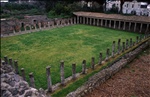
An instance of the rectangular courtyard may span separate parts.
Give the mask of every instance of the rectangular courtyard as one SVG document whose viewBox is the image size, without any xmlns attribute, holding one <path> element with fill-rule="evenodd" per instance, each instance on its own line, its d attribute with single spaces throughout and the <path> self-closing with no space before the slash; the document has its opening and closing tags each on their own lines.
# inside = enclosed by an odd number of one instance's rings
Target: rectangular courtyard
<svg viewBox="0 0 150 97">
<path fill-rule="evenodd" d="M 19 69 L 24 68 L 25 70 L 26 76 L 29 81 L 28 74 L 33 71 L 33 75 L 34 75 L 36 88 L 40 88 L 41 87 L 45 89 L 47 88 L 46 72 L 46 68 L 47 66 L 51 66 L 51 70 L 52 84 L 56 84 L 56 83 L 60 82 L 60 61 L 64 59 L 65 73 L 65 77 L 67 77 L 71 76 L 72 72 L 72 63 L 76 63 L 76 68 L 77 72 L 81 72 L 82 68 L 82 61 L 85 60 L 87 61 L 87 68 L 90 68 L 91 58 L 91 57 L 95 57 L 96 64 L 97 62 L 98 64 L 99 54 L 100 52 L 103 53 L 103 58 L 105 58 L 107 48 L 112 49 L 112 45 L 113 41 L 116 41 L 116 45 L 117 46 L 118 39 L 121 39 L 121 44 L 127 40 L 125 39 L 129 39 L 132 38 L 134 42 L 136 40 L 136 36 L 139 36 L 140 34 L 123 31 L 93 26 L 83 25 L 78 25 L 73 25 L 60 28 L 56 28 L 48 30 L 31 33 L 27 34 L 9 37 L 3 38 L 1 38 L 1 58 L 2 58 L 6 55 L 10 58 L 18 60 L 19 68 Z M 117 51 L 117 47 L 116 47 L 116 51 Z"/>
</svg>

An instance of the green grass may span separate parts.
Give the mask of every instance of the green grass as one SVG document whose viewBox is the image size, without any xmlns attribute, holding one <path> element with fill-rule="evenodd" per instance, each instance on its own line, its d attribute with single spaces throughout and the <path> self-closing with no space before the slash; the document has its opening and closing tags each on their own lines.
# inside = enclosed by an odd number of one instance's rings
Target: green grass
<svg viewBox="0 0 150 97">
<path fill-rule="evenodd" d="M 60 82 L 60 61 L 63 60 L 65 61 L 65 77 L 67 77 L 71 75 L 71 69 L 72 63 L 76 62 L 77 68 L 77 72 L 81 72 L 81 64 L 83 59 L 87 60 L 87 64 L 89 68 L 90 66 L 91 57 L 94 56 L 96 59 L 96 64 L 98 61 L 98 57 L 100 52 L 104 53 L 103 54 L 103 58 L 105 57 L 105 53 L 107 48 L 111 49 L 112 45 L 112 41 L 116 41 L 117 44 L 118 39 L 121 38 L 122 40 L 120 41 L 125 41 L 125 39 L 129 39 L 132 38 L 135 40 L 137 35 L 139 35 L 140 34 L 131 33 L 123 31 L 115 30 L 104 28 L 91 26 L 83 25 L 72 25 L 74 26 L 69 26 L 61 28 L 57 28 L 49 30 L 33 33 L 22 35 L 5 38 L 1 38 L 1 58 L 5 56 L 6 54 L 9 58 L 11 57 L 18 60 L 19 62 L 19 68 L 25 68 L 26 76 L 28 77 L 29 72 L 33 72 L 35 80 L 36 85 L 36 89 L 41 87 L 45 89 L 47 88 L 46 73 L 46 67 L 50 65 L 51 67 L 52 83 L 55 84 L 59 82 Z"/>
</svg>

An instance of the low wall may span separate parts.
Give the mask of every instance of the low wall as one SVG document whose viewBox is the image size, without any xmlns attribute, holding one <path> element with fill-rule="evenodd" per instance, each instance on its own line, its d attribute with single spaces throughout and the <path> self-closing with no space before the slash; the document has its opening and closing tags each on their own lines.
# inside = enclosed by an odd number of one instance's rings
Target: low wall
<svg viewBox="0 0 150 97">
<path fill-rule="evenodd" d="M 82 97 L 86 94 L 93 91 L 95 87 L 96 88 L 97 87 L 108 79 L 113 75 L 123 68 L 123 67 L 129 63 L 141 52 L 146 48 L 150 46 L 150 37 L 148 40 L 143 43 L 135 49 L 134 50 L 127 53 L 123 56 L 119 58 L 119 60 L 113 62 L 115 63 L 111 64 L 111 66 L 104 69 L 91 77 L 89 79 L 86 83 L 74 91 L 68 94 L 66 97 Z"/>
<path fill-rule="evenodd" d="M 5 37 L 14 36 L 22 34 L 30 33 L 44 30 L 52 29 L 54 28 L 67 26 L 71 25 L 76 24 L 76 17 L 73 17 L 69 18 L 58 19 L 50 20 L 45 20 L 45 21 L 43 20 L 42 22 L 32 23 L 27 23 L 25 24 L 24 22 L 23 31 L 19 25 L 18 27 L 18 31 L 17 31 L 13 28 L 12 27 L 11 31 L 5 30 L 8 29 L 13 26 L 7 27 L 9 28 L 4 29 L 5 27 L 6 26 L 1 26 L 3 29 L 1 31 L 1 37 Z M 15 24 L 14 26 L 16 26 Z"/>
<path fill-rule="evenodd" d="M 4 62 L 2 62 L 1 67 L 1 97 L 47 97 L 46 94 L 46 92 L 42 89 L 37 90 L 37 89 L 30 87 L 29 88 L 29 84 L 25 81 L 24 81 L 22 77 L 21 77 L 17 74 L 16 74 L 11 66 L 12 65 L 9 65 Z"/>
</svg>

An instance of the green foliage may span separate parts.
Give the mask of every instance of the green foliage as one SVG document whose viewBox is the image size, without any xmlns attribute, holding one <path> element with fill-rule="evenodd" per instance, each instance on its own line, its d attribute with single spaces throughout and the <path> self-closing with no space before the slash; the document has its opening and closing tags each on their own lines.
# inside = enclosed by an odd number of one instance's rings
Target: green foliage
<svg viewBox="0 0 150 97">
<path fill-rule="evenodd" d="M 72 15 L 72 10 L 73 12 L 72 7 L 72 6 L 68 4 L 67 4 L 64 2 L 59 2 L 55 5 L 56 6 L 52 8 L 48 13 L 49 14 L 47 14 L 49 18 L 60 18 L 71 17 Z"/>
<path fill-rule="evenodd" d="M 24 16 L 15 16 L 15 18 L 20 19 L 24 19 Z"/>
<path fill-rule="evenodd" d="M 106 14 L 119 13 L 119 8 L 114 4 L 113 4 L 111 9 L 105 12 Z"/>
<path fill-rule="evenodd" d="M 44 11 L 40 9 L 37 5 L 33 5 L 24 3 L 22 4 L 11 3 L 7 3 L 2 6 L 1 7 L 1 18 L 15 17 L 21 17 L 21 15 L 27 14 L 31 15 L 40 14 L 44 14 Z M 22 18 L 18 18 L 20 19 Z"/>
<path fill-rule="evenodd" d="M 102 12 L 102 6 L 101 6 L 97 3 L 95 1 L 92 7 L 88 7 L 87 4 L 86 4 L 82 6 L 81 2 L 76 2 L 70 3 L 59 1 L 60 2 L 55 2 L 55 4 L 53 4 L 53 8 L 52 6 L 48 12 L 48 14 L 47 14 L 49 18 L 63 17 L 61 18 L 65 17 L 69 17 L 73 15 L 71 14 L 76 11 L 87 11 L 98 12 Z"/>
<path fill-rule="evenodd" d="M 1 18 L 8 18 L 12 16 L 9 14 L 1 14 Z"/>
<path fill-rule="evenodd" d="M 133 38 L 134 42 L 136 38 L 134 38 L 138 34 L 126 32 L 124 31 L 114 30 L 98 27 L 89 26 L 83 25 L 75 25 L 71 26 L 66 27 L 37 32 L 28 34 L 5 38 L 1 38 L 1 58 L 5 56 L 6 54 L 9 58 L 11 57 L 18 60 L 19 64 L 19 68 L 25 68 L 25 71 L 28 79 L 28 73 L 33 72 L 35 80 L 36 86 L 38 88 L 42 87 L 42 88 L 46 89 L 47 86 L 46 81 L 46 72 L 45 68 L 49 65 L 51 65 L 51 69 L 52 83 L 55 84 L 59 82 L 60 82 L 60 60 L 64 60 L 65 62 L 65 77 L 71 76 L 71 65 L 74 61 L 75 62 L 77 66 L 77 68 L 76 66 L 77 72 L 81 72 L 82 67 L 81 64 L 83 60 L 83 59 L 87 60 L 87 68 L 90 68 L 91 57 L 95 57 L 95 63 L 97 63 L 99 58 L 98 57 L 100 52 L 104 53 L 103 54 L 103 58 L 105 58 L 106 49 L 108 48 L 112 48 L 112 41 L 117 41 L 120 37 L 122 42 L 126 40 L 126 39 Z"/>
<path fill-rule="evenodd" d="M 118 10 L 120 9 L 114 4 L 112 6 L 111 12 L 116 13 L 120 12 Z"/>
<path fill-rule="evenodd" d="M 22 10 L 35 8 L 35 6 L 28 4 L 23 3 L 23 4 L 9 3 L 7 3 L 3 6 L 1 6 L 5 9 L 10 10 Z"/>
</svg>

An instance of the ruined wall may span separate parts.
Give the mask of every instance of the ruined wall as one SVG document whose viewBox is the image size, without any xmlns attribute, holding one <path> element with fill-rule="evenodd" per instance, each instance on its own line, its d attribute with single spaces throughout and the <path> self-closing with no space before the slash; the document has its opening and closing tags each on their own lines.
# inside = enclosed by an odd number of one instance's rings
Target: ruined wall
<svg viewBox="0 0 150 97">
<path fill-rule="evenodd" d="M 37 90 L 37 89 L 30 87 L 27 82 L 22 79 L 22 77 L 21 77 L 15 73 L 15 72 L 11 66 L 12 65 L 9 65 L 4 62 L 2 62 L 1 65 L 1 70 L 0 68 L 1 72 L 1 97 L 47 97 L 44 90 L 42 89 Z"/>
<path fill-rule="evenodd" d="M 65 18 L 49 19 L 45 16 L 39 15 L 35 16 L 25 16 L 24 19 L 16 20 L 18 19 L 10 20 L 3 20 L 1 24 L 1 37 L 5 37 L 17 35 L 28 33 L 35 32 L 42 30 L 50 29 L 53 28 L 66 26 L 74 24 L 76 24 L 76 19 L 74 18 Z"/>
</svg>

